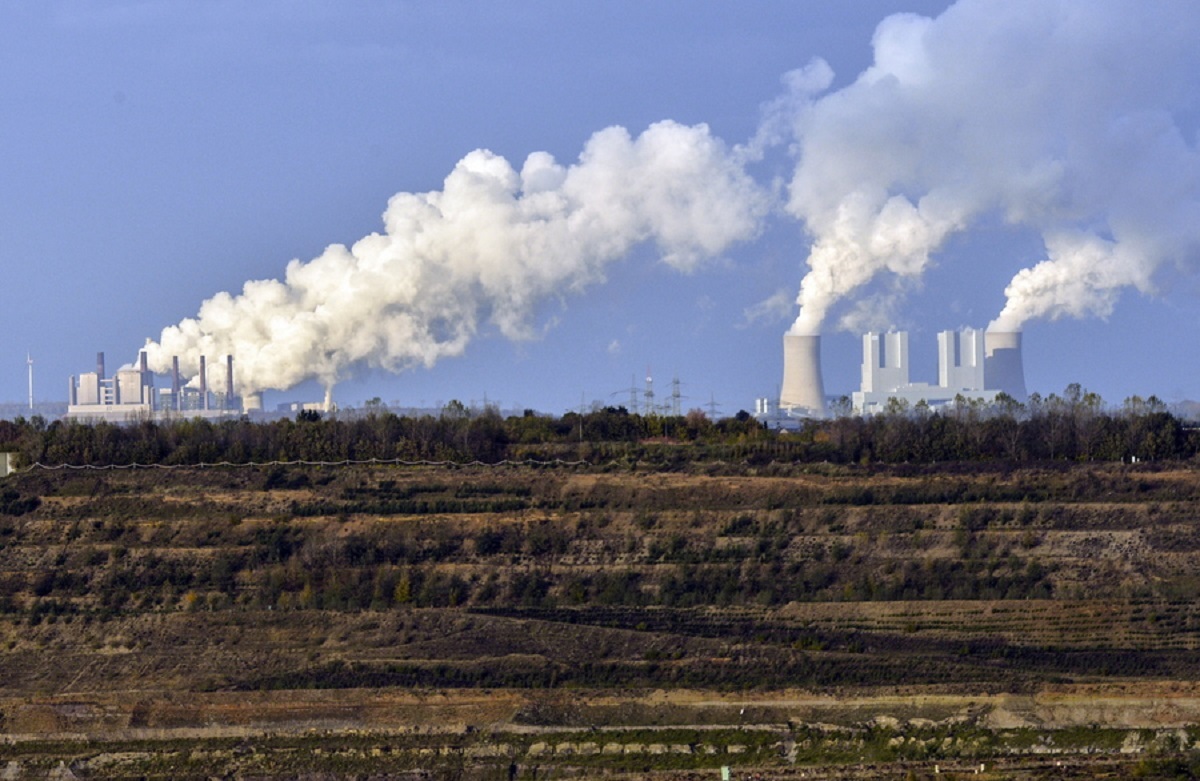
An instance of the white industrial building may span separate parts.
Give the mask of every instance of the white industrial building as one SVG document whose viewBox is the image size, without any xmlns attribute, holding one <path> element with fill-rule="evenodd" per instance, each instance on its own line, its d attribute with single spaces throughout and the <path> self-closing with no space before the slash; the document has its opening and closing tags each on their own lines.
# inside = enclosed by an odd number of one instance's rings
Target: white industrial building
<svg viewBox="0 0 1200 781">
<path fill-rule="evenodd" d="M 147 370 L 145 353 L 139 353 L 139 369 L 122 368 L 111 377 L 106 376 L 104 353 L 97 353 L 97 368 L 95 372 L 84 373 L 69 380 L 67 419 L 107 420 L 113 422 L 123 422 L 139 418 L 152 416 L 155 410 L 153 374 Z"/>
<path fill-rule="evenodd" d="M 217 418 L 240 413 L 243 401 L 234 395 L 233 356 L 226 357 L 226 383 L 223 391 L 213 392 L 209 390 L 208 371 L 205 358 L 201 356 L 197 387 L 185 387 L 181 384 L 177 359 L 173 361 L 172 388 L 155 390 L 153 373 L 148 370 L 146 352 L 139 352 L 138 368 L 123 368 L 110 377 L 106 376 L 104 353 L 97 353 L 97 370 L 69 378 L 67 419 L 122 423 L 158 417 L 176 416 Z"/>
<path fill-rule="evenodd" d="M 989 376 L 989 362 L 994 364 L 986 349 L 987 336 L 983 330 L 967 328 L 958 331 L 944 331 L 938 334 L 938 383 L 913 382 L 910 377 L 909 336 L 906 331 L 895 331 L 882 334 L 870 332 L 863 336 L 862 378 L 860 390 L 851 395 L 853 409 L 862 415 L 883 412 L 894 398 L 911 406 L 923 402 L 933 408 L 954 402 L 958 398 L 991 403 L 1002 390 L 1018 398 L 1024 396 L 1023 374 L 1020 370 L 1019 343 L 1017 339 L 1015 362 L 1018 374 L 1014 381 L 1010 366 L 998 366 L 994 378 Z M 1002 339 L 1001 343 L 1008 346 L 1010 342 Z M 1019 380 L 1019 391 L 1013 386 Z"/>
<path fill-rule="evenodd" d="M 900 331 L 864 334 L 861 387 L 851 397 L 854 410 L 863 415 L 883 411 L 891 399 L 903 400 L 912 406 L 923 401 L 930 406 L 946 405 L 959 397 L 991 403 L 1001 391 L 1019 402 L 1026 399 L 1022 351 L 1022 334 L 1017 332 L 985 331 L 966 327 L 960 331 L 945 331 L 938 334 L 938 384 L 911 381 L 908 332 Z M 820 335 L 788 333 L 783 336 L 784 371 L 777 408 L 773 409 L 769 399 L 756 399 L 756 418 L 780 428 L 790 418 L 819 418 L 827 414 L 820 356 Z"/>
</svg>

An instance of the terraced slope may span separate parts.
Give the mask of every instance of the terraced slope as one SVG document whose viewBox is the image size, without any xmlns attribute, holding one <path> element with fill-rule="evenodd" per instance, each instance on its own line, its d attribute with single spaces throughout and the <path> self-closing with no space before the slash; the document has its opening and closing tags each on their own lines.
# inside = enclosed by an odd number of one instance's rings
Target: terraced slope
<svg viewBox="0 0 1200 781">
<path fill-rule="evenodd" d="M 1103 750 L 1134 756 L 1189 747 L 1200 719 L 1200 517 L 1200 472 L 1184 467 L 936 468 L 733 467 L 717 464 L 670 472 L 529 468 L 355 467 L 21 474 L 0 485 L 0 731 L 11 743 L 0 755 L 31 770 L 67 756 L 79 773 L 96 772 L 95 751 L 73 741 L 125 741 L 138 760 L 107 765 L 107 773 L 170 776 L 199 769 L 163 761 L 166 754 L 207 750 L 217 743 L 320 731 L 326 746 L 350 751 L 341 765 L 284 740 L 260 769 L 268 775 L 309 770 L 404 773 L 430 767 L 504 776 L 538 767 L 677 768 L 751 764 L 784 773 L 813 761 L 936 761 Z M 629 730 L 691 730 L 658 740 Z M 248 772 L 234 753 L 219 762 L 229 772 Z"/>
</svg>

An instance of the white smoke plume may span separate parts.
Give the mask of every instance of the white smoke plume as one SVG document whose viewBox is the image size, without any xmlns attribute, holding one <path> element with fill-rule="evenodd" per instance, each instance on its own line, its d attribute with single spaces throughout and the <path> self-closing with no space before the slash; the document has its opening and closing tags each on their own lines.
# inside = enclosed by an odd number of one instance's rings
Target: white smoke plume
<svg viewBox="0 0 1200 781">
<path fill-rule="evenodd" d="M 945 239 L 987 214 L 1041 233 L 1046 259 L 1018 273 L 1006 290 L 1007 304 L 990 329 L 1018 331 L 1028 319 L 1108 315 L 1123 288 L 1154 293 L 1174 268 L 1193 271 L 1200 251 L 1200 156 L 1197 149 L 1197 101 L 1200 96 L 1200 6 L 1191 0 L 961 0 L 935 19 L 912 15 L 889 16 L 875 30 L 874 63 L 846 88 L 827 93 L 832 76 L 819 60 L 796 78 L 792 99 L 776 105 L 788 112 L 799 160 L 789 189 L 788 211 L 805 222 L 813 241 L 798 300 L 801 310 L 792 332 L 818 333 L 832 306 L 888 271 L 892 283 L 919 280 Z M 779 126 L 778 112 L 765 126 Z"/>
<path fill-rule="evenodd" d="M 685 272 L 737 241 L 754 238 L 769 206 L 769 197 L 744 171 L 735 154 L 700 125 L 690 127 L 667 121 L 655 124 L 634 139 L 624 128 L 612 127 L 592 135 L 576 163 L 563 167 L 544 151 L 530 154 L 519 172 L 505 159 L 482 149 L 469 153 L 450 172 L 441 191 L 396 194 L 383 214 L 384 229 L 347 246 L 335 244 L 310 261 L 291 260 L 282 280 L 247 281 L 240 294 L 220 293 L 202 303 L 198 315 L 164 329 L 159 340 L 146 345 L 151 370 L 169 372 L 173 356 L 179 356 L 183 373 L 197 374 L 200 356 L 235 355 L 238 392 L 285 389 L 313 377 L 329 387 L 362 365 L 398 372 L 461 354 L 483 324 L 489 323 L 508 339 L 532 337 L 535 305 L 548 298 L 578 292 L 604 278 L 606 266 L 643 242 L 655 242 L 665 262 Z"/>
</svg>

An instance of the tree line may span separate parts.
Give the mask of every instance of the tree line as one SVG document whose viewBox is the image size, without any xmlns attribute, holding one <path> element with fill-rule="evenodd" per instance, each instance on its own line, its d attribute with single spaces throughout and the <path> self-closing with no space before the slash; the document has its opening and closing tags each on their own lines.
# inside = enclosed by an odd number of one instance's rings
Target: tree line
<svg viewBox="0 0 1200 781">
<path fill-rule="evenodd" d="M 388 460 L 500 461 L 506 459 L 624 460 L 671 466 L 706 460 L 762 462 L 933 463 L 952 461 L 1153 461 L 1193 459 L 1200 451 L 1200 428 L 1171 412 L 1157 399 L 1130 398 L 1118 408 L 1108 407 L 1098 395 L 1071 384 L 1062 394 L 1033 395 L 1024 404 L 1002 394 L 993 405 L 960 398 L 946 407 L 910 406 L 895 400 L 881 415 L 852 415 L 846 404 L 835 404 L 830 417 L 792 421 L 780 429 L 745 413 L 713 421 L 699 409 L 680 416 L 636 414 L 617 406 L 551 416 L 532 412 L 504 417 L 493 406 L 475 411 L 453 401 L 437 414 L 403 416 L 378 408 L 327 415 L 306 411 L 291 419 L 260 422 L 244 418 L 213 421 L 199 419 L 139 420 L 124 424 L 19 418 L 0 422 L 0 449 L 18 453 L 18 464 L 74 465 L 143 464 L 183 465 L 224 462 Z"/>
</svg>

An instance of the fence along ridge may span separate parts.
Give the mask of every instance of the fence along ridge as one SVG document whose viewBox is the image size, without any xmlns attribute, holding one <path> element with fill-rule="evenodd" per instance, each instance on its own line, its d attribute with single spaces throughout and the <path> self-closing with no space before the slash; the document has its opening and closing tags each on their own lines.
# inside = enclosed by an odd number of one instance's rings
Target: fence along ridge
<svg viewBox="0 0 1200 781">
<path fill-rule="evenodd" d="M 586 466 L 590 463 L 584 460 L 568 461 L 561 459 L 544 460 L 532 459 L 514 460 L 506 459 L 496 462 L 473 461 L 463 462 L 448 460 L 416 460 L 371 458 L 362 460 L 346 459 L 335 461 L 313 461 L 305 460 L 250 462 L 198 462 L 194 464 L 165 464 L 132 462 L 127 464 L 45 464 L 35 461 L 27 470 L 56 471 L 70 470 L 77 471 L 102 471 L 152 469 L 167 470 L 217 468 L 256 468 L 276 466 L 314 466 L 331 467 L 365 465 L 428 466 L 441 467 L 486 467 L 495 468 L 509 466 L 560 466 L 571 467 Z"/>
</svg>

